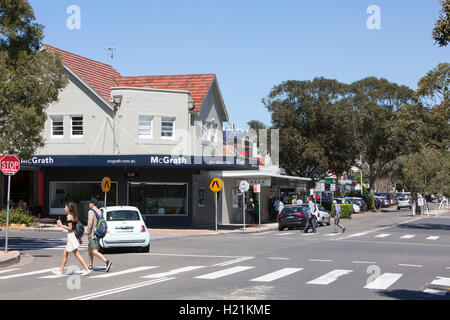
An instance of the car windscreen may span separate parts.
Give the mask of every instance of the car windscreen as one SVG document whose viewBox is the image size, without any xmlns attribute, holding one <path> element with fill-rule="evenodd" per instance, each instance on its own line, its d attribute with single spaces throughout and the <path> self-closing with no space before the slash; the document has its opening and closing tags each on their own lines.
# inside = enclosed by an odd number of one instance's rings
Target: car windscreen
<svg viewBox="0 0 450 320">
<path fill-rule="evenodd" d="M 111 211 L 107 213 L 107 221 L 139 221 L 140 219 L 139 213 L 137 211 L 129 210 L 119 210 L 117 211 Z"/>
<path fill-rule="evenodd" d="M 303 213 L 307 213 L 308 209 L 308 207 L 304 206 L 300 207 L 292 207 L 284 208 L 281 213 L 284 214 L 290 214 Z"/>
</svg>

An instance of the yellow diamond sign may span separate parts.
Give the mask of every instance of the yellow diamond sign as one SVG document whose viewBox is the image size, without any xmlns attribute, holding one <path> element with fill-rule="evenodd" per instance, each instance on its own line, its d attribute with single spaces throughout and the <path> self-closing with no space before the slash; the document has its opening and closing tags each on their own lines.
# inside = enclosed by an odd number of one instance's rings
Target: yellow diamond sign
<svg viewBox="0 0 450 320">
<path fill-rule="evenodd" d="M 214 178 L 213 180 L 212 178 L 210 185 L 210 189 L 214 192 L 218 192 L 222 190 L 223 186 L 223 182 L 222 180 L 218 178 Z"/>
</svg>

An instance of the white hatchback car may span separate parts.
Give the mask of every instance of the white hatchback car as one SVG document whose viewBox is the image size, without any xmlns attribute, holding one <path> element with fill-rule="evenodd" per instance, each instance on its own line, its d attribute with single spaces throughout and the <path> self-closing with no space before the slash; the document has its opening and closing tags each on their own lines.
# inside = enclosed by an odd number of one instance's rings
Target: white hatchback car
<svg viewBox="0 0 450 320">
<path fill-rule="evenodd" d="M 140 247 L 145 252 L 149 252 L 150 248 L 150 234 L 147 228 L 140 212 L 138 208 L 129 206 L 117 206 L 113 207 L 100 208 L 107 224 L 107 233 L 105 237 L 99 241 L 100 247 L 103 249 L 130 247 Z"/>
<path fill-rule="evenodd" d="M 330 213 L 321 205 L 319 204 L 315 205 L 317 206 L 318 211 L 315 212 L 315 214 L 317 218 L 317 223 L 321 226 L 325 225 L 323 224 L 331 225 L 331 217 Z"/>
</svg>

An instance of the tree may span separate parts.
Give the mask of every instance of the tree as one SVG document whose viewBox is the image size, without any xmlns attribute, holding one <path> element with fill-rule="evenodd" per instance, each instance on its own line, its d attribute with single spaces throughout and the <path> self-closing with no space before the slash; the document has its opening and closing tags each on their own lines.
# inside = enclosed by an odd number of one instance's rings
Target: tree
<svg viewBox="0 0 450 320">
<path fill-rule="evenodd" d="M 356 82 L 352 84 L 352 98 L 354 109 L 358 119 L 358 140 L 361 144 L 361 153 L 364 166 L 360 162 L 359 167 L 363 170 L 363 174 L 369 178 L 369 188 L 372 195 L 375 190 L 375 180 L 383 176 L 386 165 L 403 155 L 408 154 L 417 149 L 421 137 L 419 128 L 423 119 L 423 112 L 415 97 L 415 92 L 406 86 L 400 86 L 385 79 L 380 79 L 369 77 Z"/>
<path fill-rule="evenodd" d="M 436 22 L 435 27 L 432 34 L 433 38 L 440 47 L 446 46 L 450 40 L 450 0 L 441 0 L 442 7 L 439 18 Z"/>
<path fill-rule="evenodd" d="M 312 81 L 287 81 L 275 86 L 267 97 L 262 101 L 271 114 L 272 118 L 273 129 L 279 129 L 280 153 L 280 164 L 288 174 L 311 178 L 314 181 L 319 181 L 331 173 L 340 174 L 350 169 L 359 153 L 356 137 L 355 116 L 348 95 L 348 86 L 337 81 L 321 78 L 316 78 Z"/>
<path fill-rule="evenodd" d="M 47 116 L 44 111 L 49 104 L 57 101 L 59 92 L 69 82 L 63 70 L 63 65 L 59 57 L 47 50 L 40 50 L 43 37 L 43 27 L 35 22 L 35 18 L 31 5 L 25 0 L 0 0 L 0 154 L 17 154 L 23 158 L 29 158 L 40 147 L 44 145 L 42 133 Z"/>
</svg>

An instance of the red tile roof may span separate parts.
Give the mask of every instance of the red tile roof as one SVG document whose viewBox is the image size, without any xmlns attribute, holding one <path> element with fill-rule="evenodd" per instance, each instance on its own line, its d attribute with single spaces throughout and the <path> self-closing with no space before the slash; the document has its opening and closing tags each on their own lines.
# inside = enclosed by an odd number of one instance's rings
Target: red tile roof
<svg viewBox="0 0 450 320">
<path fill-rule="evenodd" d="M 120 73 L 115 70 L 112 66 L 83 57 L 45 44 L 43 45 L 51 50 L 60 54 L 64 64 L 70 68 L 73 71 L 97 93 L 107 101 L 111 103 L 111 88 L 117 85 L 114 78 L 121 77 Z"/>
<path fill-rule="evenodd" d="M 215 78 L 215 74 L 172 75 L 147 76 L 127 77 L 123 77 L 112 66 L 83 57 L 45 44 L 44 46 L 51 50 L 60 54 L 64 64 L 72 70 L 96 92 L 106 100 L 112 104 L 111 97 L 111 87 L 128 87 L 147 88 L 176 90 L 189 91 L 194 101 L 194 111 L 199 111 L 208 92 Z"/>
<path fill-rule="evenodd" d="M 194 101 L 194 111 L 199 111 L 208 92 L 215 78 L 215 74 L 193 74 L 191 75 L 173 75 L 151 76 L 124 77 L 116 78 L 115 80 L 118 87 L 132 87 L 147 88 L 162 89 L 177 90 L 190 91 L 192 98 Z"/>
</svg>

